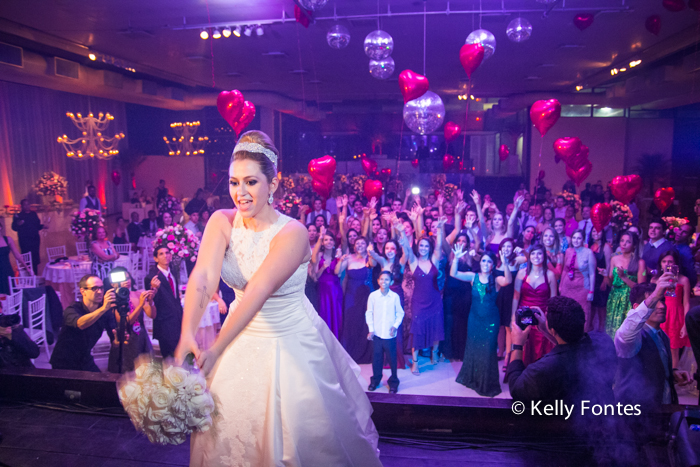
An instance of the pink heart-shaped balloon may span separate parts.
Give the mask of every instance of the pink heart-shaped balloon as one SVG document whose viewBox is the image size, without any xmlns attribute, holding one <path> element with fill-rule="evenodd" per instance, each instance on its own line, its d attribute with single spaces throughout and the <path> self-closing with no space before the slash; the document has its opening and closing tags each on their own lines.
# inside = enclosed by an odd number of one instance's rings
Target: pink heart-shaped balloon
<svg viewBox="0 0 700 467">
<path fill-rule="evenodd" d="M 555 154 L 559 158 L 555 161 L 562 160 L 566 163 L 569 158 L 579 153 L 582 145 L 581 140 L 577 137 L 566 137 L 555 140 L 553 145 Z"/>
<path fill-rule="evenodd" d="M 320 196 L 325 199 L 329 198 L 332 187 L 332 184 L 326 184 L 318 180 L 312 180 L 312 186 L 313 190 Z"/>
<path fill-rule="evenodd" d="M 311 160 L 308 165 L 308 172 L 313 180 L 319 182 L 324 185 L 328 185 L 332 186 L 333 182 L 333 178 L 336 170 L 336 160 L 331 156 L 327 155 L 320 158 L 314 159 Z"/>
<path fill-rule="evenodd" d="M 592 169 L 592 163 L 588 160 L 586 160 L 583 166 L 578 169 L 574 169 L 567 165 L 566 170 L 567 175 L 577 186 L 581 184 L 590 174 Z"/>
<path fill-rule="evenodd" d="M 383 190 L 382 186 L 382 182 L 378 180 L 373 180 L 367 179 L 364 184 L 364 195 L 367 200 L 369 200 L 373 197 L 379 200 L 382 194 Z"/>
<path fill-rule="evenodd" d="M 582 31 L 589 27 L 593 23 L 594 19 L 593 15 L 589 13 L 582 13 L 576 15 L 573 20 L 574 25 Z"/>
<path fill-rule="evenodd" d="M 654 196 L 654 202 L 662 214 L 669 208 L 675 198 L 675 193 L 673 187 L 664 187 L 657 190 Z"/>
<path fill-rule="evenodd" d="M 401 72 L 399 76 L 399 87 L 404 99 L 404 104 L 420 97 L 428 91 L 429 87 L 429 82 L 427 78 L 408 69 Z"/>
<path fill-rule="evenodd" d="M 461 47 L 459 57 L 461 63 L 468 77 L 471 78 L 472 73 L 479 67 L 483 60 L 484 56 L 484 47 L 479 43 L 475 43 L 473 44 L 466 44 Z"/>
<path fill-rule="evenodd" d="M 558 120 L 561 114 L 561 106 L 558 100 L 554 99 L 550 99 L 548 100 L 537 100 L 532 106 L 530 110 L 530 118 L 542 136 L 544 136 L 547 132 Z"/>
<path fill-rule="evenodd" d="M 678 12 L 682 11 L 685 7 L 685 4 L 683 0 L 663 0 L 662 3 L 663 7 L 669 11 L 674 12 Z"/>
<path fill-rule="evenodd" d="M 661 27 L 661 19 L 659 15 L 651 15 L 646 19 L 645 24 L 646 29 L 653 34 L 657 36 L 659 35 Z"/>
<path fill-rule="evenodd" d="M 254 104 L 248 101 L 244 101 L 242 109 L 240 115 L 236 121 L 231 125 L 238 137 L 243 130 L 251 123 L 255 115 L 256 110 Z"/>
<path fill-rule="evenodd" d="M 366 158 L 362 158 L 361 160 L 361 164 L 367 176 L 370 177 L 374 175 L 374 174 L 377 170 L 377 162 L 371 159 Z"/>
<path fill-rule="evenodd" d="M 499 151 L 498 152 L 500 161 L 504 161 L 508 158 L 509 154 L 509 149 L 507 145 L 504 144 L 499 147 Z"/>
<path fill-rule="evenodd" d="M 569 157 L 566 161 L 566 165 L 574 170 L 577 170 L 584 166 L 585 162 L 589 161 L 588 160 L 589 154 L 589 149 L 586 145 L 581 145 L 581 148 L 579 152 L 573 156 Z"/>
<path fill-rule="evenodd" d="M 455 158 L 451 155 L 450 154 L 446 154 L 443 158 L 443 167 L 445 171 L 449 170 L 453 167 L 455 162 Z"/>
<path fill-rule="evenodd" d="M 417 168 L 419 164 L 419 163 L 418 159 L 413 159 L 411 162 L 412 167 Z"/>
<path fill-rule="evenodd" d="M 242 93 L 238 90 L 234 90 L 230 91 L 222 91 L 217 98 L 217 109 L 227 123 L 233 127 L 235 121 L 239 118 L 243 108 L 244 100 Z"/>
<path fill-rule="evenodd" d="M 602 232 L 605 227 L 607 226 L 612 218 L 612 210 L 611 206 L 607 203 L 598 203 L 591 208 L 590 215 L 591 221 L 597 232 Z"/>
<path fill-rule="evenodd" d="M 461 127 L 457 124 L 449 120 L 444 126 L 444 136 L 447 143 L 451 143 L 452 141 L 456 140 L 461 132 Z"/>
<path fill-rule="evenodd" d="M 538 178 L 539 180 L 543 180 L 544 179 L 546 174 L 544 170 L 540 170 L 538 174 Z"/>
<path fill-rule="evenodd" d="M 642 178 L 638 175 L 634 174 L 632 175 L 615 177 L 611 182 L 611 191 L 614 198 L 624 204 L 629 204 L 642 189 Z"/>
</svg>

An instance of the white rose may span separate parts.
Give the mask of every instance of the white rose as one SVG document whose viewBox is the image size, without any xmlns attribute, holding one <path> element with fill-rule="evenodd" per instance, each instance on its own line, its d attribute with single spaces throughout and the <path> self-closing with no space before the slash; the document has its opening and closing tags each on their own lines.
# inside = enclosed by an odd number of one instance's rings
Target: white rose
<svg viewBox="0 0 700 467">
<path fill-rule="evenodd" d="M 186 383 L 189 375 L 188 371 L 181 367 L 175 366 L 171 366 L 167 368 L 163 371 L 164 384 L 165 384 L 170 386 L 177 390 L 183 387 Z"/>
<path fill-rule="evenodd" d="M 165 419 L 169 416 L 168 411 L 164 409 L 159 409 L 149 408 L 147 412 L 147 419 L 151 422 L 158 425 Z"/>
<path fill-rule="evenodd" d="M 164 386 L 160 386 L 151 396 L 152 406 L 157 409 L 161 409 L 165 408 L 169 406 L 174 397 L 172 390 Z"/>
<path fill-rule="evenodd" d="M 141 389 L 137 383 L 132 381 L 122 386 L 119 391 L 119 396 L 121 401 L 124 406 L 131 404 L 136 400 L 141 393 Z"/>
</svg>

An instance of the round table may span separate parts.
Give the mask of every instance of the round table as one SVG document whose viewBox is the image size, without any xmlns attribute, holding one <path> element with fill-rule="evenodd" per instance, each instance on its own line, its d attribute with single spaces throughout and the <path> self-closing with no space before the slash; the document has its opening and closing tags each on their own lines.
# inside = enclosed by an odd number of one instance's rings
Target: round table
<svg viewBox="0 0 700 467">
<path fill-rule="evenodd" d="M 93 261 L 85 260 L 86 257 L 73 256 L 69 258 L 69 261 L 63 261 L 58 263 L 46 265 L 42 274 L 46 282 L 46 285 L 52 286 L 56 291 L 60 293 L 61 304 L 65 308 L 75 302 L 75 284 L 70 262 L 73 262 L 77 264 L 91 269 Z M 120 266 L 130 270 L 131 266 L 128 256 L 121 256 L 114 262 L 115 267 Z"/>
</svg>

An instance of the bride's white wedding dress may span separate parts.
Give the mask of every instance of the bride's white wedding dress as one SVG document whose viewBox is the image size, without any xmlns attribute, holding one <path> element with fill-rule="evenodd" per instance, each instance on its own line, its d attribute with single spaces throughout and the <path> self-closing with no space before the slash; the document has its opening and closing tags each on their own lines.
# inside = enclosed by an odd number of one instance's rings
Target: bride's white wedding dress
<svg viewBox="0 0 700 467">
<path fill-rule="evenodd" d="M 305 467 L 380 466 L 377 447 L 378 435 L 371 419 L 372 407 L 358 380 L 359 368 L 352 360 L 311 305 L 304 293 L 308 263 L 304 262 L 295 272 L 268 300 L 243 331 L 224 351 L 209 378 L 210 389 L 215 398 L 218 413 L 210 430 L 192 435 L 190 466 L 301 466 Z M 275 224 L 265 231 L 255 233 L 244 226 L 240 215 L 236 213 L 229 245 L 226 252 L 221 275 L 225 282 L 235 289 L 237 299 L 231 306 L 231 314 L 244 295 L 247 282 L 258 269 L 269 252 L 270 241 L 291 218 L 280 214 Z"/>
</svg>

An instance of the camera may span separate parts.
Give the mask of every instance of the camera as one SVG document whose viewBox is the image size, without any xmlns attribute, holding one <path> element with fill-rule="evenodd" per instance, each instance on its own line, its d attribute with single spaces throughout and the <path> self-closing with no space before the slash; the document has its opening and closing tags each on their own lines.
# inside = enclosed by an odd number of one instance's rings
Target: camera
<svg viewBox="0 0 700 467">
<path fill-rule="evenodd" d="M 523 331 L 528 325 L 537 326 L 539 322 L 532 309 L 528 307 L 521 307 L 516 310 L 515 318 L 517 324 Z"/>
<path fill-rule="evenodd" d="M 120 316 L 125 316 L 129 312 L 130 304 L 130 292 L 127 288 L 115 286 L 120 283 L 128 280 L 126 272 L 120 269 L 110 271 L 109 275 L 109 279 L 114 289 L 116 297 L 116 307 Z"/>
</svg>

